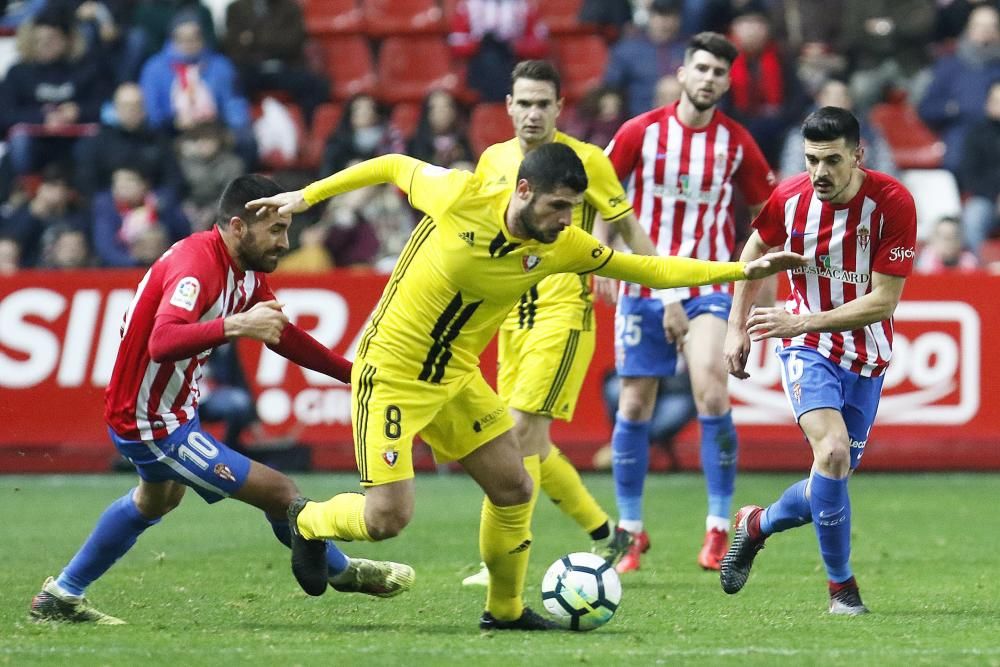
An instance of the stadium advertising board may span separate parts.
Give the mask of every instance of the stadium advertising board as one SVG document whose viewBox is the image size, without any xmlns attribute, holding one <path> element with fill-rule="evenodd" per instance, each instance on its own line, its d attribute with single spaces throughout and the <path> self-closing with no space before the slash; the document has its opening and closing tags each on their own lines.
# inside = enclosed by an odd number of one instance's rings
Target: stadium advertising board
<svg viewBox="0 0 1000 667">
<path fill-rule="evenodd" d="M 26 272 L 2 279 L 0 289 L 0 471 L 101 470 L 115 457 L 102 421 L 103 393 L 112 369 L 123 314 L 142 274 L 131 271 L 83 271 L 66 273 Z M 894 359 L 886 375 L 884 398 L 865 458 L 865 469 L 1000 469 L 1000 414 L 988 408 L 1000 399 L 1000 391 L 988 379 L 1000 373 L 1000 353 L 983 338 L 1000 329 L 1000 312 L 991 295 L 1000 288 L 1000 276 L 910 278 L 896 318 Z M 257 344 L 245 340 L 239 348 L 262 422 L 274 436 L 291 433 L 312 447 L 314 464 L 322 468 L 351 468 L 350 389 L 335 380 L 299 368 Z M 290 318 L 332 349 L 349 356 L 387 278 L 362 272 L 336 271 L 320 275 L 273 276 L 273 285 Z M 778 366 L 768 345 L 755 345 L 749 365 L 751 380 L 730 384 L 742 441 L 741 466 L 753 469 L 801 469 L 810 456 L 794 423 L 780 384 Z M 557 424 L 554 436 L 579 465 L 589 466 L 593 452 L 610 439 L 610 422 L 601 398 L 600 380 L 613 364 L 612 309 L 598 307 L 599 344 L 573 424 Z M 682 467 L 697 467 L 697 430 L 692 425 L 680 435 L 674 452 Z M 484 358 L 483 367 L 490 378 L 495 366 L 492 349 Z"/>
</svg>

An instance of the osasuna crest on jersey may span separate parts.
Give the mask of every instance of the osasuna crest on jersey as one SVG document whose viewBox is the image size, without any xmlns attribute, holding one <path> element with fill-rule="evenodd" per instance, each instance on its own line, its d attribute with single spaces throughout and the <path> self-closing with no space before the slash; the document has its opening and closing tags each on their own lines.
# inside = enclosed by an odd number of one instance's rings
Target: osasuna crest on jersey
<svg viewBox="0 0 1000 667">
<path fill-rule="evenodd" d="M 535 255 L 529 255 L 531 254 L 522 256 L 522 266 L 525 272 L 532 270 L 539 265 L 541 258 Z"/>
<path fill-rule="evenodd" d="M 394 450 L 388 450 L 383 453 L 382 457 L 385 462 L 389 467 L 393 467 L 397 461 L 399 456 L 398 451 Z"/>
</svg>

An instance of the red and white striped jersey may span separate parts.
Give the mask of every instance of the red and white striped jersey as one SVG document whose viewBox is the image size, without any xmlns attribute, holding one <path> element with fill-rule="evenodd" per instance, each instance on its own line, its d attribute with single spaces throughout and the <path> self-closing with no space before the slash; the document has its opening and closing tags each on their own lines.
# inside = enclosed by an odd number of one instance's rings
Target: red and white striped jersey
<svg viewBox="0 0 1000 667">
<path fill-rule="evenodd" d="M 628 192 L 639 223 L 648 233 L 659 254 L 720 261 L 731 261 L 735 243 L 735 227 L 732 209 L 733 184 L 737 185 L 748 204 L 757 205 L 765 201 L 774 188 L 775 177 L 756 143 L 744 127 L 717 109 L 707 127 L 696 129 L 685 126 L 677 116 L 677 103 L 650 111 L 629 120 L 619 130 L 606 150 L 621 181 L 628 182 Z M 666 300 L 678 300 L 719 291 L 729 292 L 731 288 L 727 284 L 674 289 Z M 623 285 L 623 294 L 630 296 L 650 296 L 650 289 L 634 285 Z"/>
<path fill-rule="evenodd" d="M 152 440 L 164 437 L 195 416 L 198 402 L 201 368 L 211 350 L 180 361 L 159 363 L 152 360 L 149 349 L 150 336 L 162 315 L 175 322 L 178 317 L 187 322 L 203 322 L 245 311 L 257 302 L 271 300 L 273 296 L 263 274 L 251 271 L 243 272 L 234 263 L 217 228 L 194 234 L 178 242 L 155 262 L 145 274 L 125 315 L 121 331 L 122 338 L 111 378 L 105 394 L 105 422 L 122 438 L 132 440 Z"/>
<path fill-rule="evenodd" d="M 763 241 L 771 247 L 780 246 L 805 256 L 809 261 L 808 266 L 790 271 L 791 293 L 784 308 L 790 313 L 810 313 L 831 310 L 871 292 L 872 272 L 903 277 L 911 274 L 916 244 L 916 215 L 913 197 L 897 180 L 880 172 L 865 170 L 866 178 L 857 195 L 849 203 L 838 205 L 822 202 L 816 197 L 808 175 L 804 173 L 782 183 L 771 196 L 753 223 Z M 891 318 L 851 331 L 835 333 L 807 333 L 793 339 L 782 339 L 783 346 L 804 346 L 815 349 L 841 367 L 864 376 L 877 376 L 884 372 L 890 361 L 893 335 Z"/>
</svg>

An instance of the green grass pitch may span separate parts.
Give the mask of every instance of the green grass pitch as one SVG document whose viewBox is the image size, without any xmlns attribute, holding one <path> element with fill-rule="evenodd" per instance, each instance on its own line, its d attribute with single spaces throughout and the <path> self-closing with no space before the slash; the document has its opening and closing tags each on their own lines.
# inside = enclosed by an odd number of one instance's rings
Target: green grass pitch
<svg viewBox="0 0 1000 667">
<path fill-rule="evenodd" d="M 641 571 L 623 577 L 624 593 L 620 611 L 610 624 L 592 633 L 480 633 L 476 625 L 485 591 L 460 587 L 460 580 L 477 566 L 477 530 L 481 495 L 469 477 L 456 475 L 418 477 L 416 517 L 401 537 L 382 544 L 345 544 L 348 554 L 407 561 L 417 569 L 415 590 L 389 601 L 330 591 L 319 599 L 300 593 L 289 571 L 287 551 L 275 541 L 260 513 L 232 500 L 208 507 L 191 491 L 180 508 L 141 538 L 136 547 L 87 593 L 98 608 L 129 621 L 122 627 L 46 626 L 28 622 L 27 605 L 45 577 L 56 574 L 88 533 L 105 505 L 134 484 L 134 476 L 0 476 L 0 591 L 0 665 L 407 665 L 703 665 L 1000 665 L 1000 516 L 998 475 L 858 475 L 852 482 L 854 564 L 864 599 L 874 613 L 853 619 L 826 615 L 827 593 L 813 530 L 808 526 L 772 538 L 758 559 L 746 589 L 734 597 L 722 594 L 716 574 L 701 571 L 694 563 L 703 532 L 704 498 L 700 476 L 659 474 L 649 480 L 646 511 L 652 544 Z M 587 537 L 543 497 L 536 514 L 526 601 L 540 610 L 539 585 L 544 569 L 560 554 L 589 548 Z M 737 503 L 770 502 L 795 478 L 788 475 L 747 475 L 738 480 Z M 313 474 L 297 478 L 304 492 L 318 498 L 357 488 L 353 476 Z M 613 486 L 609 475 L 592 475 L 586 481 L 605 507 L 613 508 Z"/>
</svg>

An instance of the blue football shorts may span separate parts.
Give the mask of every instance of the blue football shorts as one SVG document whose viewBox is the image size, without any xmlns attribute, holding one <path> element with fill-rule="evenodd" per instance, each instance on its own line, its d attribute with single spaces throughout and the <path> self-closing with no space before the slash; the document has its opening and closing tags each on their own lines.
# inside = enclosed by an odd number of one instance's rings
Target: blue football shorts
<svg viewBox="0 0 1000 667">
<path fill-rule="evenodd" d="M 615 324 L 615 345 L 616 369 L 619 376 L 628 377 L 663 377 L 676 375 L 684 369 L 682 356 L 678 355 L 676 345 L 667 341 L 663 327 L 664 304 L 658 299 L 652 298 L 622 296 L 617 305 Z M 710 314 L 727 321 L 732 303 L 731 295 L 719 292 L 708 294 L 687 299 L 681 302 L 689 319 L 705 314 Z"/>
<path fill-rule="evenodd" d="M 250 472 L 251 460 L 220 442 L 201 428 L 200 420 L 196 418 L 181 426 L 165 438 L 153 441 L 133 441 L 123 439 L 109 428 L 109 434 L 118 451 L 135 466 L 140 477 L 149 482 L 177 481 L 193 489 L 208 503 L 215 503 L 237 492 L 246 480 Z"/>
<path fill-rule="evenodd" d="M 782 383 L 797 422 L 805 413 L 815 409 L 828 408 L 839 411 L 843 416 L 851 443 L 851 470 L 857 468 L 864 451 L 878 408 L 884 376 L 864 377 L 832 362 L 814 349 L 798 346 L 777 349 L 777 354 L 782 363 Z"/>
</svg>

